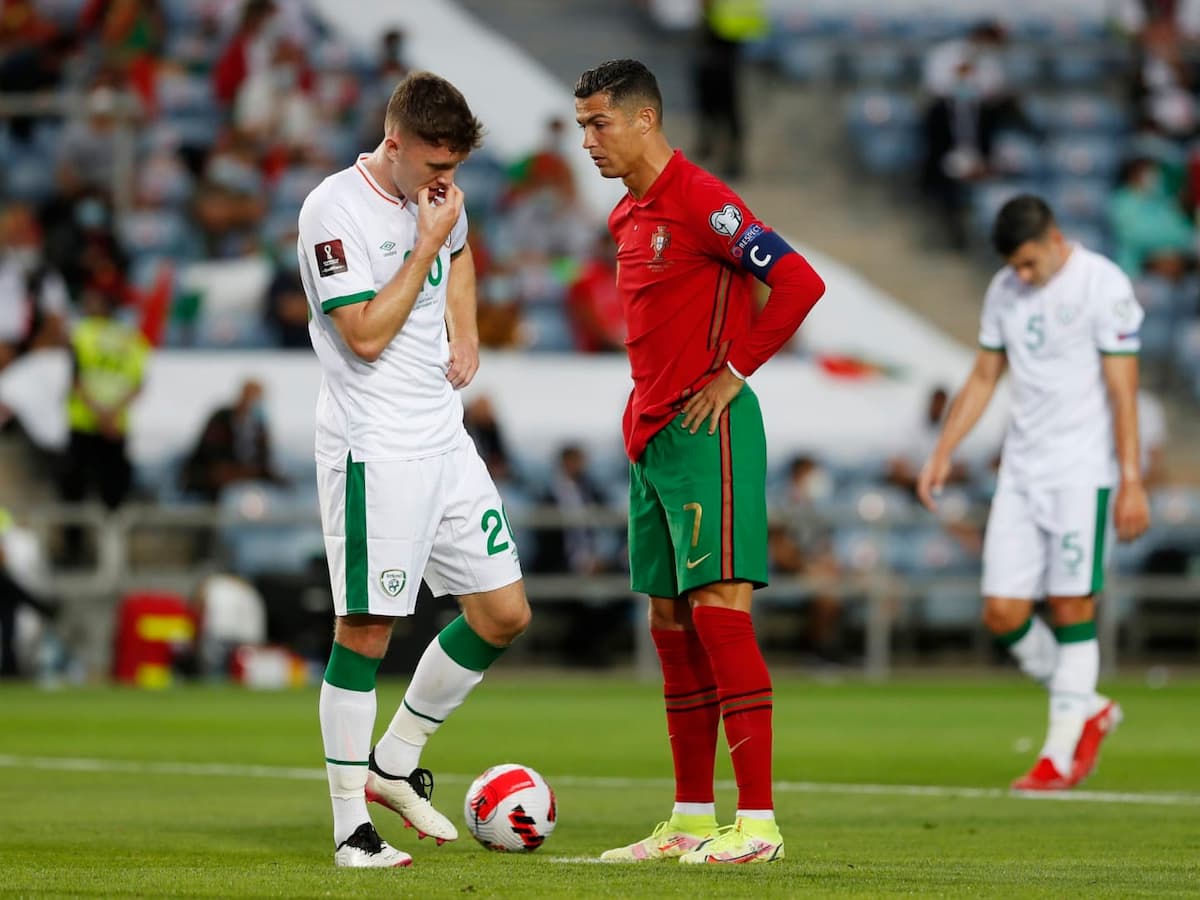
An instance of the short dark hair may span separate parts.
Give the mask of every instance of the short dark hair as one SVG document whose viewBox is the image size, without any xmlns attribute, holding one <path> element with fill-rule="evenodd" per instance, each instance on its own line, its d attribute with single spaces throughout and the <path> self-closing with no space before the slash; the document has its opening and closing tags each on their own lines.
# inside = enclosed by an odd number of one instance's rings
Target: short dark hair
<svg viewBox="0 0 1200 900">
<path fill-rule="evenodd" d="M 998 254 L 1006 258 L 1012 255 L 1020 246 L 1029 241 L 1042 239 L 1056 222 L 1053 212 L 1043 199 L 1031 194 L 1021 194 L 1007 201 L 998 212 L 992 230 L 991 239 L 993 247 Z"/>
<path fill-rule="evenodd" d="M 608 94 L 612 105 L 624 107 L 631 99 L 643 102 L 654 109 L 661 124 L 662 118 L 662 96 L 655 76 L 642 62 L 631 59 L 619 59 L 607 61 L 579 75 L 573 94 L 576 98 L 583 99 L 601 92 Z"/>
<path fill-rule="evenodd" d="M 474 116 L 461 92 L 446 80 L 430 72 L 414 72 L 401 81 L 394 90 L 387 105 L 384 124 L 385 134 L 390 135 L 400 131 L 433 145 L 442 145 L 456 153 L 466 153 L 482 144 L 483 125 Z"/>
</svg>

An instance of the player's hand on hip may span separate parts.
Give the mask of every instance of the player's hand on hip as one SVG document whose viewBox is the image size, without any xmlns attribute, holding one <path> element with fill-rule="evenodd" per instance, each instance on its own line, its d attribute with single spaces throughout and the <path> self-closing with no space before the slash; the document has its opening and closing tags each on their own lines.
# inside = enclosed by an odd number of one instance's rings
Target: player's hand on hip
<svg viewBox="0 0 1200 900">
<path fill-rule="evenodd" d="M 459 338 L 450 340 L 449 345 L 449 366 L 446 378 L 456 390 L 461 389 L 470 384 L 479 367 L 479 356 L 478 341 Z"/>
<path fill-rule="evenodd" d="M 921 503 L 931 511 L 936 511 L 937 505 L 936 499 L 940 494 L 945 484 L 951 470 L 951 463 L 949 458 L 936 453 L 926 461 L 918 477 L 916 488 L 917 495 Z"/>
<path fill-rule="evenodd" d="M 1114 522 L 1119 540 L 1123 542 L 1133 541 L 1144 533 L 1149 526 L 1150 520 L 1148 499 L 1141 481 L 1135 482 L 1122 482 L 1118 488 L 1114 512 Z"/>
<path fill-rule="evenodd" d="M 722 369 L 720 373 L 709 382 L 698 392 L 686 401 L 683 408 L 684 418 L 682 427 L 695 434 L 707 418 L 709 424 L 708 434 L 715 434 L 721 415 L 741 390 L 744 382 L 726 369 Z"/>
<path fill-rule="evenodd" d="M 417 195 L 418 209 L 418 234 L 420 239 L 436 240 L 439 245 L 446 241 L 459 217 L 464 201 L 464 194 L 457 185 L 450 184 L 441 192 L 436 192 L 427 187 L 420 190 Z"/>
</svg>

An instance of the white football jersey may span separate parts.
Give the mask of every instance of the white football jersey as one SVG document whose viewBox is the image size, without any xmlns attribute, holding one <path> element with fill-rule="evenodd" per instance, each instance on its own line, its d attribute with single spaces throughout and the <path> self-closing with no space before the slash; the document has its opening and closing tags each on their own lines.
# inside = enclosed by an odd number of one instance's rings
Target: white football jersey
<svg viewBox="0 0 1200 900">
<path fill-rule="evenodd" d="M 1005 352 L 1010 373 L 1012 408 L 1002 454 L 1001 477 L 1026 485 L 1085 485 L 1095 487 L 1114 484 L 1117 472 L 1111 409 L 1101 361 L 1103 354 L 1136 354 L 1140 346 L 1138 331 L 1144 315 L 1128 278 L 1112 261 L 1075 243 L 1065 264 L 1044 286 L 1026 287 L 1009 266 L 994 275 L 985 298 L 979 340 L 982 347 Z"/>
<path fill-rule="evenodd" d="M 355 462 L 422 458 L 449 452 L 465 435 L 461 400 L 447 379 L 449 352 L 445 318 L 447 284 L 451 259 L 466 246 L 467 222 L 465 208 L 427 276 L 407 322 L 375 362 L 364 361 L 347 347 L 328 313 L 339 307 L 370 300 L 396 273 L 417 240 L 417 206 L 385 191 L 369 173 L 361 155 L 355 165 L 328 177 L 307 196 L 299 215 L 298 251 L 301 277 L 310 308 L 310 336 L 324 373 L 316 411 L 316 459 L 325 465 L 342 469 L 349 453 Z"/>
</svg>

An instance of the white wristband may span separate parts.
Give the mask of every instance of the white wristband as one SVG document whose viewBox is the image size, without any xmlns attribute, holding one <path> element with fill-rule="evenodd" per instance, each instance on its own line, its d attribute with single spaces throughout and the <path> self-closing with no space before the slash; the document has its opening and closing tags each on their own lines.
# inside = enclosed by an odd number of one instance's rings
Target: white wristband
<svg viewBox="0 0 1200 900">
<path fill-rule="evenodd" d="M 742 374 L 733 366 L 731 362 L 727 362 L 726 364 L 729 371 L 737 377 L 740 381 L 745 381 L 747 377 Z"/>
</svg>

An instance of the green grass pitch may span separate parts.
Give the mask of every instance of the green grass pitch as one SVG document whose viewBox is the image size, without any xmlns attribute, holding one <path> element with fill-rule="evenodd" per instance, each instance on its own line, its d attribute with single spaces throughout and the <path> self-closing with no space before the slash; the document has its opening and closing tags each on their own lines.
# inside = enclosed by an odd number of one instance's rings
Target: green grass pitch
<svg viewBox="0 0 1200 900">
<path fill-rule="evenodd" d="M 670 767 L 658 686 L 621 679 L 499 669 L 432 740 L 424 759 L 438 779 L 434 803 L 460 822 L 465 785 L 488 765 L 515 760 L 538 768 L 557 790 L 559 827 L 539 852 L 521 856 L 488 853 L 467 836 L 440 848 L 415 838 L 392 813 L 372 806 L 380 833 L 415 857 L 411 869 L 345 872 L 334 868 L 314 690 L 258 694 L 231 687 L 184 687 L 158 694 L 103 688 L 43 692 L 26 686 L 0 688 L 0 897 L 503 897 L 522 898 L 939 896 L 1021 897 L 1200 896 L 1200 682 L 1182 681 L 1155 688 L 1130 680 L 1104 686 L 1125 706 L 1126 722 L 1105 747 L 1100 769 L 1075 800 L 1010 797 L 1002 788 L 1031 763 L 1044 729 L 1045 695 L 1014 677 L 901 679 L 888 685 L 824 684 L 776 675 L 776 803 L 788 859 L 768 866 L 683 868 L 674 863 L 619 865 L 589 862 L 603 849 L 644 836 L 671 808 Z M 736 799 L 723 743 L 718 758 L 718 815 L 728 822 Z M 386 682 L 379 689 L 380 730 L 402 695 L 403 682 Z M 932 786 L 925 794 L 904 786 Z"/>
</svg>

